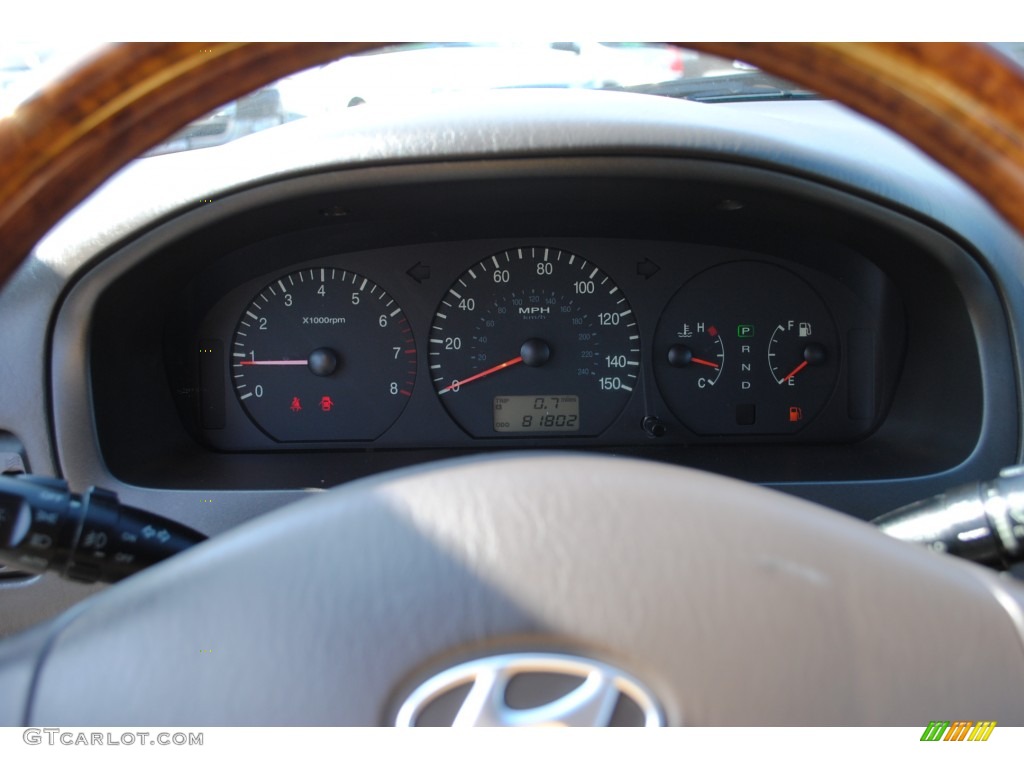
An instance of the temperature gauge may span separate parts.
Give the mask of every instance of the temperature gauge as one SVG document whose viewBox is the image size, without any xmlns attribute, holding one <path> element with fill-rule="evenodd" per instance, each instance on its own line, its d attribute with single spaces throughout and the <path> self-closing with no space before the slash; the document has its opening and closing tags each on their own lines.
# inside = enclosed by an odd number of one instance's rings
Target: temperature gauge
<svg viewBox="0 0 1024 768">
<path fill-rule="evenodd" d="M 840 350 L 834 323 L 820 296 L 801 278 L 778 265 L 744 260 L 717 266 L 697 275 L 673 296 L 664 311 L 655 336 L 654 371 L 663 399 L 677 418 L 694 433 L 704 435 L 748 435 L 798 433 L 821 412 L 835 389 L 839 371 Z"/>
<path fill-rule="evenodd" d="M 722 336 L 716 325 L 703 322 L 685 323 L 674 333 L 677 341 L 668 348 L 666 357 L 669 364 L 673 367 L 687 371 L 692 384 L 701 390 L 715 386 L 721 378 L 725 363 L 725 349 Z"/>
</svg>

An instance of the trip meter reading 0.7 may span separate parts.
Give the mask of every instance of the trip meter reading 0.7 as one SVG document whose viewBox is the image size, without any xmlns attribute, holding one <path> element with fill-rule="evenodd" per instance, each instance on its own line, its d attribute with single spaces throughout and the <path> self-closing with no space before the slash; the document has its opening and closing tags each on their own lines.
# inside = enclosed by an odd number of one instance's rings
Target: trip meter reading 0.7
<svg viewBox="0 0 1024 768">
<path fill-rule="evenodd" d="M 622 410 L 635 385 L 639 371 L 640 343 L 633 311 L 617 286 L 605 273 L 576 254 L 551 248 L 524 247 L 493 254 L 464 272 L 447 291 L 433 319 L 428 345 L 430 374 L 443 405 L 463 430 L 476 437 L 508 437 L 537 435 L 592 436 L 605 430 Z"/>
</svg>

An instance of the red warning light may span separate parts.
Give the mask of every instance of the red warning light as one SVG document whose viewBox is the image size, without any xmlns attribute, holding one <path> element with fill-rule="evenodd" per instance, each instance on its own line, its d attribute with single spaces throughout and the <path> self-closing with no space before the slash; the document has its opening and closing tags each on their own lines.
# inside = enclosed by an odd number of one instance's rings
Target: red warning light
<svg viewBox="0 0 1024 768">
<path fill-rule="evenodd" d="M 294 412 L 298 412 L 302 410 L 301 402 L 299 397 L 293 397 L 291 402 L 290 409 Z"/>
<path fill-rule="evenodd" d="M 802 420 L 803 416 L 802 412 L 802 408 L 798 407 L 789 407 L 789 422 L 798 422 Z"/>
<path fill-rule="evenodd" d="M 331 411 L 334 404 L 332 400 L 329 396 L 323 396 L 320 401 L 320 406 L 322 411 L 327 412 Z"/>
</svg>

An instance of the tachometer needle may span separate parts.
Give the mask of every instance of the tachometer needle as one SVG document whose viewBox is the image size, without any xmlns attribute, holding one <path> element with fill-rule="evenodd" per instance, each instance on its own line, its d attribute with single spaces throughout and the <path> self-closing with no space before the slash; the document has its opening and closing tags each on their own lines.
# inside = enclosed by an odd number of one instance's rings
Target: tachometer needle
<svg viewBox="0 0 1024 768">
<path fill-rule="evenodd" d="M 523 362 L 523 358 L 521 355 L 481 372 L 462 380 L 457 380 L 447 387 L 439 390 L 438 394 L 443 395 L 450 391 L 456 390 L 464 385 L 492 374 L 498 371 Z"/>
<path fill-rule="evenodd" d="M 787 375 L 783 378 L 781 383 L 784 383 L 792 378 L 810 364 L 806 360 L 801 363 Z"/>
<path fill-rule="evenodd" d="M 248 366 L 256 365 L 275 366 L 308 366 L 308 360 L 242 360 L 239 365 Z"/>
</svg>

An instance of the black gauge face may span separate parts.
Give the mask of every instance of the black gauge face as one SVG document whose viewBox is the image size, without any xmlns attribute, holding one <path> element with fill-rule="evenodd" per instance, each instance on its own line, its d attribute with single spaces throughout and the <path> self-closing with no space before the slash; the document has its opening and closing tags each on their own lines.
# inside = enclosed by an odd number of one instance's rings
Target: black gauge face
<svg viewBox="0 0 1024 768">
<path fill-rule="evenodd" d="M 375 283 L 356 273 L 330 267 L 316 267 L 288 274 L 272 281 L 253 298 L 236 327 L 232 348 L 231 371 L 235 391 L 244 409 L 256 425 L 274 439 L 282 442 L 368 440 L 378 437 L 400 416 L 412 392 L 416 369 L 415 343 L 407 320 L 399 305 Z"/>
<path fill-rule="evenodd" d="M 532 247 L 508 250 L 486 258 L 462 274 L 445 295 L 432 322 L 428 346 L 430 373 L 437 392 L 448 413 L 466 432 L 476 437 L 520 437 L 541 435 L 594 436 L 605 430 L 622 410 L 637 382 L 640 356 L 639 334 L 631 307 L 611 278 L 578 255 L 555 249 Z"/>
<path fill-rule="evenodd" d="M 813 289 L 794 273 L 769 263 L 735 262 L 710 269 L 693 278 L 672 297 L 655 331 L 654 368 L 661 395 L 678 419 L 696 433 L 705 435 L 778 434 L 798 432 L 822 410 L 836 387 L 840 360 L 839 338 L 828 310 Z"/>
</svg>

